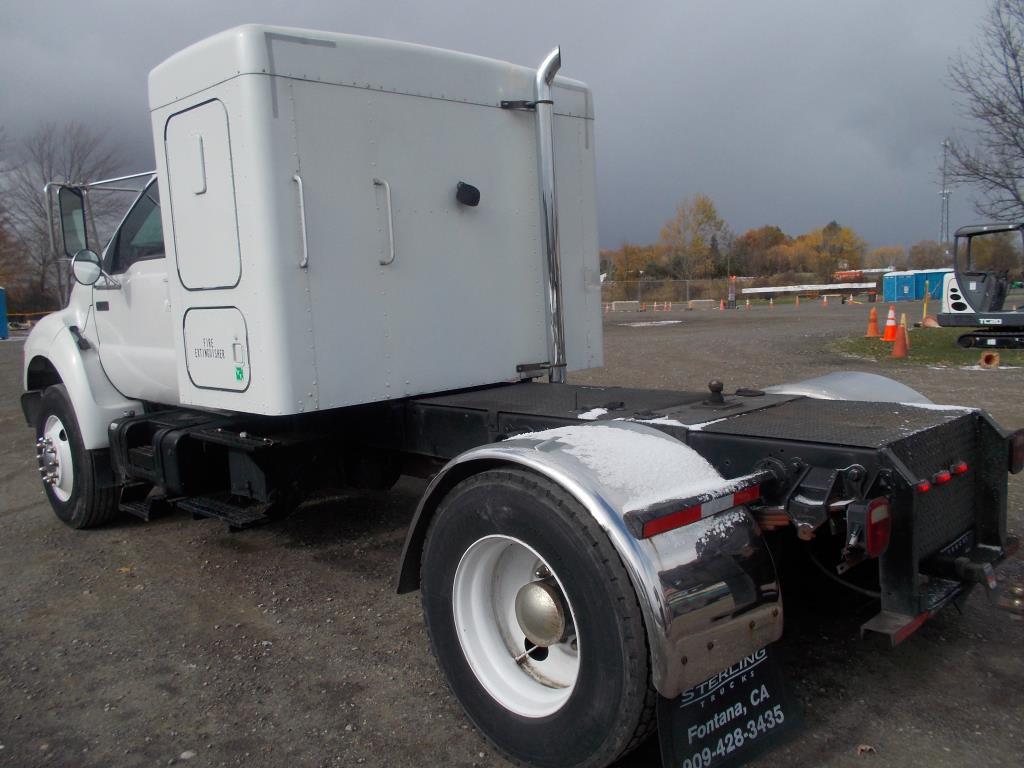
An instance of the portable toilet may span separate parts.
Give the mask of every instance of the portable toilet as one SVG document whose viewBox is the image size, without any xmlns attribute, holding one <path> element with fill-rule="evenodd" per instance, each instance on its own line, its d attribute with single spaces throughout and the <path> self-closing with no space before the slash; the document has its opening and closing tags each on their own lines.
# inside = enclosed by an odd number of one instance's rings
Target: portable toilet
<svg viewBox="0 0 1024 768">
<path fill-rule="evenodd" d="M 0 340 L 6 340 L 9 336 L 9 332 L 6 299 L 6 293 L 4 288 L 0 286 Z"/>
<path fill-rule="evenodd" d="M 919 298 L 916 291 L 916 278 L 913 271 L 899 273 L 896 278 L 896 301 L 910 301 Z"/>
<path fill-rule="evenodd" d="M 917 299 L 924 299 L 926 291 L 925 286 L 927 282 L 927 292 L 930 298 L 937 299 L 941 298 L 942 294 L 942 287 L 945 274 L 952 272 L 952 269 L 946 268 L 940 269 L 932 269 L 916 271 L 915 278 Z"/>
<path fill-rule="evenodd" d="M 882 275 L 882 285 L 883 301 L 891 303 L 897 301 L 897 276 L 901 273 L 893 272 Z"/>
</svg>

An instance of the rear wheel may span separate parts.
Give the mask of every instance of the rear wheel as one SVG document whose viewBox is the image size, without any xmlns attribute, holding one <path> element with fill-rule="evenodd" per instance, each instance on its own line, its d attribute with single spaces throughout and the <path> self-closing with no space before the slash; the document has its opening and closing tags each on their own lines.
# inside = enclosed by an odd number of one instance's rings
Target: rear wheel
<svg viewBox="0 0 1024 768">
<path fill-rule="evenodd" d="M 539 766 L 605 766 L 638 745 L 654 728 L 654 701 L 642 615 L 629 578 L 608 538 L 574 499 L 551 481 L 520 470 L 490 470 L 461 482 L 443 500 L 430 527 L 423 554 L 421 583 L 424 612 L 434 652 L 449 684 L 472 721 L 505 755 L 518 762 Z"/>
<path fill-rule="evenodd" d="M 64 385 L 55 385 L 46 389 L 42 397 L 36 425 L 38 462 L 45 492 L 58 518 L 73 528 L 87 528 L 107 522 L 117 513 L 119 488 L 99 483 L 94 452 L 85 449 L 76 418 Z"/>
</svg>

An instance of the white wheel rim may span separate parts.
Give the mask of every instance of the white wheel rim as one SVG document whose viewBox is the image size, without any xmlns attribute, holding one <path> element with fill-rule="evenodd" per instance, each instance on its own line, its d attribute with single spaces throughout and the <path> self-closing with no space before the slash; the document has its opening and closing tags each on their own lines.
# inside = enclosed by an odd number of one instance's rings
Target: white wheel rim
<svg viewBox="0 0 1024 768">
<path fill-rule="evenodd" d="M 580 654 L 578 638 L 572 637 L 565 642 L 547 647 L 546 658 L 542 652 L 526 653 L 531 646 L 519 625 L 515 611 L 515 598 L 521 587 L 537 578 L 537 570 L 543 566 L 550 572 L 564 595 L 564 587 L 553 569 L 526 543 L 511 537 L 495 535 L 482 538 L 469 547 L 462 557 L 456 570 L 453 587 L 453 605 L 456 628 L 463 653 L 479 682 L 496 701 L 508 710 L 525 717 L 537 718 L 549 715 L 560 709 L 571 696 L 579 674 Z M 577 623 L 567 597 L 566 602 L 574 627 Z"/>
<path fill-rule="evenodd" d="M 51 487 L 52 492 L 59 501 L 66 502 L 70 498 L 73 488 L 74 476 L 72 451 L 67 431 L 57 415 L 49 415 L 45 423 L 42 436 L 38 442 L 38 454 L 41 474 L 44 482 Z"/>
</svg>

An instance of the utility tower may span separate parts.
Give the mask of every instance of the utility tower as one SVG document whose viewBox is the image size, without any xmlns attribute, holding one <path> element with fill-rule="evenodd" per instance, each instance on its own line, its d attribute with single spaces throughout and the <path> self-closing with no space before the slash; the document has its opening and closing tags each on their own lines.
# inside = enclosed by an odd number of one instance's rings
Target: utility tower
<svg viewBox="0 0 1024 768">
<path fill-rule="evenodd" d="M 948 158 L 950 147 L 950 143 L 947 138 L 943 143 L 942 179 L 940 192 L 941 204 L 941 216 L 939 242 L 945 250 L 946 256 L 949 257 L 950 225 L 949 200 L 951 192 L 948 186 Z"/>
</svg>

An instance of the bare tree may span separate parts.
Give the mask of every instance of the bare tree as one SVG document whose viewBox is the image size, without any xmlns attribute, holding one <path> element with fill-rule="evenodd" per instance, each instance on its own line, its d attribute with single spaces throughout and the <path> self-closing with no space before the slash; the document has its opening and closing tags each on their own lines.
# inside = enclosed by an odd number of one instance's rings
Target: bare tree
<svg viewBox="0 0 1024 768">
<path fill-rule="evenodd" d="M 4 184 L 4 175 L 10 168 L 9 145 L 4 128 L 0 127 L 0 285 L 9 291 L 18 283 L 17 252 L 10 224 L 10 220 L 7 208 L 7 196 Z"/>
<path fill-rule="evenodd" d="M 961 109 L 977 123 L 970 144 L 958 139 L 952 142 L 953 180 L 977 185 L 984 196 L 976 205 L 979 214 L 999 220 L 1019 220 L 1024 218 L 1024 82 L 1024 0 L 994 0 L 981 29 L 981 36 L 973 53 L 960 55 L 951 62 L 949 71 L 953 87 L 962 95 Z"/>
<path fill-rule="evenodd" d="M 42 125 L 23 142 L 16 164 L 5 175 L 4 194 L 10 230 L 20 252 L 22 269 L 26 271 L 31 292 L 30 301 L 42 305 L 64 304 L 70 292 L 70 278 L 65 255 L 53 253 L 47 222 L 47 203 L 42 192 L 45 182 L 54 180 L 72 183 L 79 183 L 111 175 L 116 164 L 116 154 L 101 137 L 80 124 L 73 122 L 59 127 L 53 124 Z M 55 235 L 59 244 L 59 230 Z"/>
</svg>

